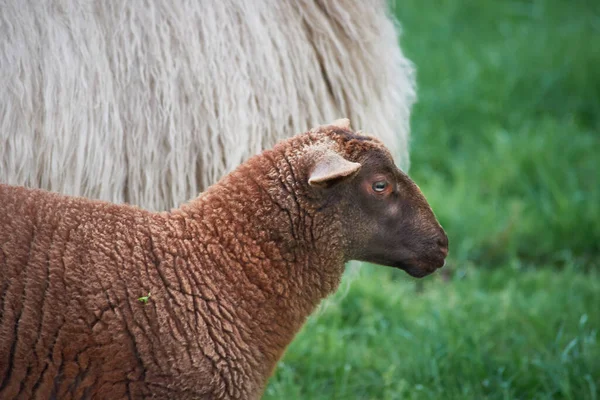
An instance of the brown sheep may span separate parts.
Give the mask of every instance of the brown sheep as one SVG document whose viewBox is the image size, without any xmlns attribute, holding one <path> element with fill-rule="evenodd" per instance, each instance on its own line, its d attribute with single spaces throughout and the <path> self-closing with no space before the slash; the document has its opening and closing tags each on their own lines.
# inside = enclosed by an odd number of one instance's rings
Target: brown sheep
<svg viewBox="0 0 600 400">
<path fill-rule="evenodd" d="M 379 140 L 352 132 L 346 119 L 291 138 L 250 159 L 194 200 L 169 212 L 154 213 L 132 206 L 61 195 L 35 189 L 0 185 L 0 398 L 70 398 L 259 399 L 278 359 L 316 305 L 338 287 L 346 261 L 361 260 L 400 268 L 419 278 L 444 265 L 448 239 L 418 187 L 394 165 L 391 155 Z"/>
</svg>

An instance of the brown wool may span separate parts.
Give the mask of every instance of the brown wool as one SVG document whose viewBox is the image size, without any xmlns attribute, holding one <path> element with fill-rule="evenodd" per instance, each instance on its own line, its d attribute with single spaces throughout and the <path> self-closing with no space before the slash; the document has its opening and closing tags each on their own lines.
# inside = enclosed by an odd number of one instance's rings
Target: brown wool
<svg viewBox="0 0 600 400">
<path fill-rule="evenodd" d="M 0 185 L 0 399 L 22 398 L 105 399 L 152 397 L 166 399 L 259 399 L 278 359 L 317 303 L 337 288 L 345 263 L 352 257 L 340 207 L 328 201 L 328 189 L 309 185 L 310 172 L 324 155 L 337 153 L 346 158 L 346 176 L 350 167 L 370 153 L 389 155 L 379 141 L 350 132 L 342 122 L 293 137 L 254 157 L 191 202 L 168 212 L 154 213 L 129 205 L 120 205 L 20 187 Z"/>
</svg>

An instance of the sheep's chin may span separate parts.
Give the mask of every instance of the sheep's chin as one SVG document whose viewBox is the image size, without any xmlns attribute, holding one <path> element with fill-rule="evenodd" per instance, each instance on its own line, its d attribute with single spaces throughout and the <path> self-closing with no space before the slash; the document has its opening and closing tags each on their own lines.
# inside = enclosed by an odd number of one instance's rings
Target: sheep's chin
<svg viewBox="0 0 600 400">
<path fill-rule="evenodd" d="M 423 267 L 409 266 L 406 266 L 402 267 L 398 267 L 403 270 L 411 276 L 417 278 L 421 278 L 426 276 L 434 272 L 436 270 L 434 269 L 428 270 L 421 268 Z"/>
<path fill-rule="evenodd" d="M 413 277 L 417 278 L 421 278 L 431 274 L 441 267 L 445 264 L 444 259 L 440 262 L 429 263 L 404 262 L 400 262 L 391 266 L 404 270 L 408 274 Z"/>
</svg>

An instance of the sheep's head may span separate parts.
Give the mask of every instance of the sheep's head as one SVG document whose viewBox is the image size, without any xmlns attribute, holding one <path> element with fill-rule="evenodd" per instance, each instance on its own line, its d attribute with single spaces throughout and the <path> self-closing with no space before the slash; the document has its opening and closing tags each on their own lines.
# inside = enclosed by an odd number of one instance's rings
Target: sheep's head
<svg viewBox="0 0 600 400">
<path fill-rule="evenodd" d="M 328 207 L 334 207 L 341 216 L 343 233 L 346 239 L 345 248 L 347 258 L 400 268 L 415 277 L 423 277 L 443 266 L 448 250 L 448 239 L 424 196 L 417 185 L 404 173 L 396 167 L 389 152 L 378 139 L 351 132 L 348 120 L 340 120 L 331 125 L 313 129 L 313 134 L 323 137 L 325 143 L 333 144 L 317 152 L 309 169 L 308 183 L 319 195 Z"/>
</svg>

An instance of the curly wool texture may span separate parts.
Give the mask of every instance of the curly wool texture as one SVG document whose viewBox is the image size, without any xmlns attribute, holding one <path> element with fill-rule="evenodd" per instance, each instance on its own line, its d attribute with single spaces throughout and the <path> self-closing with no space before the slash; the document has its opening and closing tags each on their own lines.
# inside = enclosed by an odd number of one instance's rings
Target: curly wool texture
<svg viewBox="0 0 600 400">
<path fill-rule="evenodd" d="M 343 115 L 349 117 L 357 128 L 377 133 L 395 155 L 401 166 L 408 167 L 409 112 L 415 98 L 413 69 L 398 45 L 398 32 L 385 1 L 263 0 L 254 1 L 160 0 L 138 1 L 4 0 L 0 10 L 0 181 L 116 202 L 126 202 L 154 210 L 166 210 L 192 198 L 249 157 L 283 138 Z"/>
<path fill-rule="evenodd" d="M 19 187 L 0 186 L 0 398 L 140 398 L 152 395 L 156 398 L 258 399 L 277 360 L 319 301 L 338 287 L 345 260 L 340 216 L 312 196 L 308 184 L 308 171 L 314 160 L 308 149 L 328 147 L 352 157 L 384 147 L 377 140 L 361 141 L 343 129 L 327 128 L 294 137 L 249 160 L 198 198 L 170 212 L 154 213 L 127 205 L 119 205 Z M 148 296 L 147 304 L 137 299 L 141 296 Z"/>
</svg>

